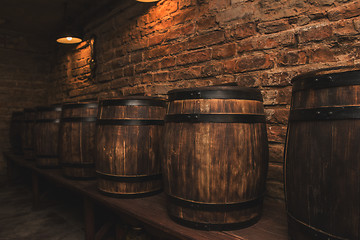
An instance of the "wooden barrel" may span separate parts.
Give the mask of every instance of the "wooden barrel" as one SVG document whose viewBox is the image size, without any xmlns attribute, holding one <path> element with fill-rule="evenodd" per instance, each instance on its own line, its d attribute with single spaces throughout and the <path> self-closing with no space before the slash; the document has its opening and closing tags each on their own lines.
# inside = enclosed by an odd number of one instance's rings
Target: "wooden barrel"
<svg viewBox="0 0 360 240">
<path fill-rule="evenodd" d="M 34 129 L 36 113 L 36 110 L 31 108 L 27 108 L 25 109 L 24 110 L 24 126 L 22 134 L 22 146 L 24 155 L 24 159 L 31 160 L 35 159 L 34 146 Z"/>
<path fill-rule="evenodd" d="M 106 195 L 122 197 L 142 197 L 158 193 L 162 190 L 160 148 L 160 142 L 166 109 L 166 102 L 162 99 L 149 97 L 135 96 L 109 100 L 104 100 L 100 102 L 98 115 L 96 136 L 97 140 L 97 146 L 96 167 L 98 178 L 98 189 Z"/>
<path fill-rule="evenodd" d="M 95 102 L 84 103 L 64 104 L 62 108 L 59 138 L 59 155 L 63 173 L 66 177 L 86 179 L 95 177 L 95 127 L 98 108 L 98 104 Z"/>
<path fill-rule="evenodd" d="M 289 233 L 293 240 L 339 239 L 360 239 L 360 153 L 359 149 L 360 137 L 360 71 L 344 71 L 347 69 L 328 69 L 299 76 L 293 79 L 293 87 L 292 100 L 285 151 L 285 164 L 286 168 L 285 177 L 286 199 L 289 227 Z"/>
<path fill-rule="evenodd" d="M 268 164 L 268 148 L 266 128 L 262 96 L 259 90 L 248 88 L 224 86 L 226 87 L 210 87 L 174 90 L 168 93 L 170 101 L 166 117 L 164 140 L 164 156 L 163 160 L 164 188 L 168 198 L 168 211 L 171 218 L 181 224 L 195 228 L 209 230 L 229 230 L 248 226 L 258 221 L 262 210 L 262 202 L 265 192 L 265 182 Z"/>
<path fill-rule="evenodd" d="M 34 142 L 36 163 L 37 166 L 43 168 L 54 168 L 59 167 L 58 148 L 59 130 L 59 126 L 61 114 L 61 106 L 57 105 L 51 105 L 53 106 L 37 107 L 36 118 L 34 129 L 35 138 Z"/>
<path fill-rule="evenodd" d="M 10 124 L 9 135 L 11 150 L 11 151 L 15 153 L 16 154 L 22 154 L 22 134 L 24 122 L 24 113 L 20 111 L 16 111 L 12 113 Z"/>
</svg>

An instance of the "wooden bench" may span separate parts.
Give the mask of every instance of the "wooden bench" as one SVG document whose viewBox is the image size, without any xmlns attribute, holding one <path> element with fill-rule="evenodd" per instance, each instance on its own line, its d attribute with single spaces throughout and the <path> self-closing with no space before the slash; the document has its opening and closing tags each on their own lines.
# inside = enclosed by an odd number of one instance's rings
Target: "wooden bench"
<svg viewBox="0 0 360 240">
<path fill-rule="evenodd" d="M 124 199 L 108 197 L 101 194 L 97 189 L 95 180 L 84 181 L 72 180 L 63 177 L 60 169 L 40 169 L 36 167 L 34 162 L 26 160 L 20 155 L 16 155 L 9 152 L 4 152 L 5 159 L 7 160 L 9 178 L 15 166 L 18 166 L 29 169 L 32 174 L 33 205 L 36 209 L 39 205 L 39 178 L 40 176 L 79 194 L 83 197 L 84 205 L 85 240 L 95 240 L 100 239 L 108 226 L 104 225 L 99 231 L 95 231 L 95 223 L 96 217 L 94 213 L 94 207 L 96 203 L 107 208 L 116 214 L 122 221 L 131 225 L 140 226 L 150 233 L 159 236 L 159 239 L 166 239 L 219 240 L 288 240 L 285 205 L 267 200 L 264 201 L 264 208 L 263 215 L 260 221 L 251 227 L 233 231 L 205 231 L 197 230 L 180 225 L 172 221 L 167 214 L 166 205 L 166 195 L 163 193 L 150 197 L 133 199 Z"/>
</svg>

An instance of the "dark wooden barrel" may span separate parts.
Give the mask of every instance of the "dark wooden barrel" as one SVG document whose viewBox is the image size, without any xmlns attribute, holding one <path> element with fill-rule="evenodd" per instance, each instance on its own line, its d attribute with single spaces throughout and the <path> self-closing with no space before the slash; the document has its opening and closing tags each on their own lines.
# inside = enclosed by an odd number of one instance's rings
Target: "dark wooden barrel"
<svg viewBox="0 0 360 240">
<path fill-rule="evenodd" d="M 209 230 L 223 230 L 234 229 L 248 226 L 258 221 L 261 215 L 263 198 L 265 193 L 265 182 L 268 164 L 268 148 L 266 128 L 262 96 L 258 89 L 224 86 L 222 87 L 210 87 L 174 90 L 169 92 L 169 105 L 165 122 L 163 169 L 165 191 L 168 196 L 168 211 L 171 218 L 181 224 L 195 228 Z"/>
<path fill-rule="evenodd" d="M 32 160 L 35 158 L 34 147 L 34 129 L 36 113 L 36 110 L 32 108 L 27 108 L 25 109 L 24 110 L 24 126 L 22 134 L 22 146 L 23 150 L 24 158 L 28 160 Z"/>
<path fill-rule="evenodd" d="M 338 239 L 360 239 L 360 153 L 359 149 L 360 139 L 360 71 L 349 71 L 345 69 L 328 69 L 299 76 L 293 79 L 293 90 L 285 152 L 285 164 L 286 168 L 285 175 L 286 200 L 290 235 L 293 240 Z"/>
<path fill-rule="evenodd" d="M 95 177 L 95 129 L 97 116 L 98 106 L 97 102 L 80 103 L 64 104 L 62 107 L 59 138 L 59 155 L 63 173 L 66 177 L 73 178 L 79 178 L 83 179 Z"/>
<path fill-rule="evenodd" d="M 34 129 L 35 138 L 34 142 L 36 163 L 37 166 L 43 168 L 54 168 L 59 167 L 58 147 L 59 133 L 59 126 L 61 114 L 61 109 L 62 109 L 60 105 L 51 105 L 53 106 L 37 107 L 36 118 Z"/>
<path fill-rule="evenodd" d="M 22 136 L 24 121 L 24 113 L 20 111 L 16 111 L 12 113 L 10 124 L 9 133 L 10 147 L 11 145 L 11 151 L 15 153 L 16 154 L 22 154 Z"/>
<path fill-rule="evenodd" d="M 163 99 L 148 97 L 134 96 L 110 100 L 104 100 L 100 102 L 97 124 L 97 146 L 96 167 L 98 178 L 98 189 L 106 195 L 122 197 L 141 197 L 159 193 L 162 189 L 160 147 L 160 142 L 166 109 L 166 103 Z"/>
</svg>

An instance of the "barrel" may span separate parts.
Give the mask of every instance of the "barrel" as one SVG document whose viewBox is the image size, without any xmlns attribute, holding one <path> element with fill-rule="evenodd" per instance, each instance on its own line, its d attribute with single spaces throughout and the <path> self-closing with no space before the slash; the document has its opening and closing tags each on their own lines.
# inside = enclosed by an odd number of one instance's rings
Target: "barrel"
<svg viewBox="0 0 360 240">
<path fill-rule="evenodd" d="M 35 139 L 35 145 L 34 143 L 35 151 L 36 165 L 41 168 L 55 168 L 59 167 L 58 148 L 59 130 L 59 126 L 61 114 L 62 109 L 60 105 L 53 105 L 51 106 L 37 107 L 36 118 L 34 129 Z"/>
<path fill-rule="evenodd" d="M 13 152 L 16 154 L 22 154 L 22 135 L 24 119 L 24 113 L 20 111 L 13 111 L 12 114 L 10 124 L 9 133 L 9 137 L 11 149 L 12 153 Z"/>
<path fill-rule="evenodd" d="M 35 159 L 34 146 L 34 129 L 36 113 L 36 110 L 32 108 L 28 108 L 24 109 L 24 126 L 22 134 L 22 146 L 24 155 L 24 159 L 31 160 Z"/>
<path fill-rule="evenodd" d="M 339 68 L 313 72 L 297 76 L 292 80 L 293 84 L 292 98 L 287 135 L 285 153 L 285 183 L 287 211 L 289 226 L 289 233 L 293 240 L 342 239 L 360 239 L 360 160 L 360 153 L 359 149 L 360 137 L 360 71 Z"/>
<path fill-rule="evenodd" d="M 103 194 L 116 197 L 132 198 L 137 197 L 142 197 L 158 193 L 162 190 L 160 147 L 160 141 L 162 137 L 162 131 L 166 109 L 166 102 L 162 99 L 143 96 L 134 96 L 100 101 L 97 124 L 96 137 L 97 138 L 96 169 L 98 177 L 97 182 L 98 188 Z"/>
<path fill-rule="evenodd" d="M 81 103 L 77 103 L 63 104 L 62 109 L 59 136 L 59 156 L 62 169 L 64 175 L 69 178 L 83 179 L 94 178 L 96 177 L 95 172 L 95 131 L 98 107 L 97 102 L 86 102 Z"/>
<path fill-rule="evenodd" d="M 173 220 L 183 225 L 197 229 L 210 230 L 228 230 L 246 227 L 255 223 L 260 219 L 262 208 L 268 164 L 268 148 L 266 128 L 262 96 L 259 90 L 250 88 L 222 86 L 223 87 L 207 87 L 172 90 L 168 92 L 169 100 L 169 106 L 165 120 L 163 168 L 164 189 L 168 197 L 168 213 Z"/>
</svg>

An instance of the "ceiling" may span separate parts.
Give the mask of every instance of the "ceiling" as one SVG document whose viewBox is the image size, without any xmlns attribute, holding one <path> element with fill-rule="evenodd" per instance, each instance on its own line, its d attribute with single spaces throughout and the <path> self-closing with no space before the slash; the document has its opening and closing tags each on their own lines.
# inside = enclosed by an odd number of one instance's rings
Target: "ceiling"
<svg viewBox="0 0 360 240">
<path fill-rule="evenodd" d="M 106 5 L 115 2 L 110 0 L 70 0 L 72 1 L 65 0 L 1 0 L 0 11 L 0 29 L 2 29 L 24 33 L 34 33 L 48 35 L 54 34 L 62 28 L 64 21 L 64 3 L 67 1 L 67 14 L 66 14 L 73 24 L 79 25 L 83 24 L 89 16 Z"/>
</svg>

